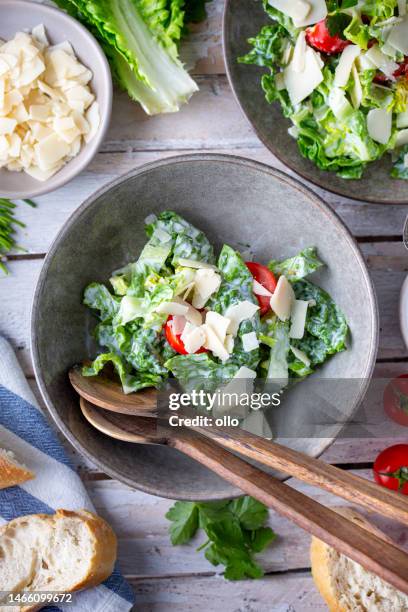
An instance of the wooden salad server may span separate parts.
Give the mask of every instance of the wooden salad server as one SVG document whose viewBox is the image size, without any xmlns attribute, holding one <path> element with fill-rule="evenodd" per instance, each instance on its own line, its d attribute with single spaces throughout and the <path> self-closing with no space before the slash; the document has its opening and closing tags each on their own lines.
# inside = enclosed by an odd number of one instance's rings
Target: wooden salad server
<svg viewBox="0 0 408 612">
<path fill-rule="evenodd" d="M 401 591 L 408 594 L 408 555 L 397 547 L 373 534 L 339 514 L 269 475 L 199 434 L 182 428 L 171 428 L 152 418 L 128 416 L 99 409 L 81 397 L 80 404 L 83 415 L 96 429 L 115 438 L 129 442 L 167 445 L 196 460 L 247 494 L 257 499 L 361 565 Z"/>
<path fill-rule="evenodd" d="M 392 518 L 408 525 L 408 498 L 396 492 L 380 487 L 375 483 L 355 475 L 300 452 L 260 437 L 238 428 L 193 427 L 193 429 L 225 448 L 251 459 L 263 465 L 285 473 L 302 481 L 328 491 L 353 503 Z M 157 393 L 153 388 L 127 395 L 124 394 L 120 385 L 114 381 L 98 377 L 83 377 L 78 368 L 73 368 L 69 374 L 72 384 L 81 397 L 95 405 L 108 411 L 134 416 L 157 417 L 156 404 Z"/>
</svg>

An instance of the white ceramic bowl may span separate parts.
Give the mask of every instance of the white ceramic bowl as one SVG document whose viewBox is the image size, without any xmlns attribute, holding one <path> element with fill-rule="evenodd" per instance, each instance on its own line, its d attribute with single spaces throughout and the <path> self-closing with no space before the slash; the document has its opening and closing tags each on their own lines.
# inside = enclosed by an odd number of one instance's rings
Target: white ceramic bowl
<svg viewBox="0 0 408 612">
<path fill-rule="evenodd" d="M 112 81 L 109 66 L 103 51 L 95 39 L 82 25 L 59 9 L 23 0 L 0 0 L 0 38 L 7 40 L 13 37 L 17 31 L 30 30 L 38 24 L 44 24 L 50 43 L 55 44 L 66 40 L 71 43 L 79 60 L 92 71 L 93 75 L 90 86 L 99 104 L 100 114 L 100 125 L 97 133 L 89 143 L 83 145 L 79 154 L 68 163 L 57 173 L 45 182 L 40 182 L 23 172 L 12 172 L 5 169 L 0 169 L 0 197 L 13 199 L 24 198 L 31 198 L 57 189 L 80 173 L 90 162 L 98 150 L 106 134 L 110 121 L 112 101 Z"/>
<path fill-rule="evenodd" d="M 399 308 L 400 326 L 401 332 L 406 346 L 408 349 L 408 276 L 407 276 L 402 286 L 400 296 L 400 308 Z"/>
</svg>

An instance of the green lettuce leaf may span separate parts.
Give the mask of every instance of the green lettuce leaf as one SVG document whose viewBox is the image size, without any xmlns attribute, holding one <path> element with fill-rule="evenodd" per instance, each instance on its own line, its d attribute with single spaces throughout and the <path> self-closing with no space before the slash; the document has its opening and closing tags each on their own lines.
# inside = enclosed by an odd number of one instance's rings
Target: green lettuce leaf
<svg viewBox="0 0 408 612">
<path fill-rule="evenodd" d="M 124 359 L 114 353 L 103 353 L 94 360 L 90 366 L 86 366 L 81 369 L 84 376 L 97 376 L 105 366 L 109 363 L 113 365 L 121 381 L 124 393 L 131 393 L 147 387 L 156 387 L 160 385 L 162 381 L 161 377 L 157 375 L 146 373 L 142 373 L 132 374 L 129 366 Z"/>
<path fill-rule="evenodd" d="M 404 145 L 399 151 L 398 157 L 394 163 L 391 173 L 392 178 L 401 179 L 408 180 L 408 168 L 405 164 L 405 158 L 408 153 L 408 145 Z"/>
<path fill-rule="evenodd" d="M 283 261 L 271 260 L 268 264 L 269 269 L 275 274 L 280 275 L 285 275 L 289 281 L 293 282 L 301 279 L 311 274 L 316 271 L 324 265 L 319 259 L 317 253 L 317 249 L 314 247 L 307 247 L 301 251 L 298 255 Z"/>
<path fill-rule="evenodd" d="M 57 5 L 66 10 L 85 25 L 100 41 L 110 61 L 115 75 L 120 84 L 133 99 L 137 100 L 148 114 L 177 111 L 191 96 L 199 88 L 186 71 L 178 58 L 178 52 L 176 44 L 180 38 L 184 19 L 183 4 L 180 0 L 165 1 L 161 0 L 56 0 Z"/>
<path fill-rule="evenodd" d="M 344 315 L 332 299 L 328 293 L 319 287 L 305 280 L 301 280 L 293 284 L 293 288 L 297 299 L 307 301 L 312 301 L 316 302 L 313 306 L 309 306 L 306 321 L 306 329 L 309 333 L 322 341 L 326 346 L 328 356 L 346 349 L 346 341 L 348 333 L 348 326 Z"/>
</svg>

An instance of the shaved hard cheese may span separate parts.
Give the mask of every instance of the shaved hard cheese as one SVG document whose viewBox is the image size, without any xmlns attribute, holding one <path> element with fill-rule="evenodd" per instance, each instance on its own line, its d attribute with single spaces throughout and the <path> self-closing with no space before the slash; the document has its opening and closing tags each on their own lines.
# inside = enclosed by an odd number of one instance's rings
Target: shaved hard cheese
<svg viewBox="0 0 408 612">
<path fill-rule="evenodd" d="M 253 291 L 255 295 L 269 297 L 273 294 L 272 293 L 266 289 L 263 285 L 254 279 L 253 282 Z"/>
<path fill-rule="evenodd" d="M 249 352 L 259 348 L 259 342 L 257 338 L 257 336 L 255 332 L 248 332 L 250 333 L 243 334 L 242 337 L 241 336 L 244 351 Z"/>
<path fill-rule="evenodd" d="M 257 375 L 255 371 L 245 366 L 241 366 L 239 370 L 237 372 L 234 377 L 234 379 L 246 379 L 251 380 L 256 379 Z"/>
<path fill-rule="evenodd" d="M 353 108 L 347 99 L 346 95 L 344 90 L 337 87 L 334 87 L 330 92 L 328 98 L 328 102 L 331 109 L 337 119 L 344 120 L 353 113 Z"/>
<path fill-rule="evenodd" d="M 166 301 L 168 302 L 163 302 L 156 307 L 156 312 L 160 314 L 175 315 L 181 315 L 186 316 L 188 312 L 188 306 L 174 301 Z"/>
<path fill-rule="evenodd" d="M 407 11 L 407 4 L 406 0 L 398 0 L 398 13 L 400 17 L 402 17 L 406 15 Z"/>
<path fill-rule="evenodd" d="M 210 325 L 204 324 L 200 328 L 204 330 L 206 337 L 204 347 L 209 350 L 217 357 L 223 361 L 229 360 L 229 353 L 220 340 L 215 332 Z"/>
<path fill-rule="evenodd" d="M 230 319 L 217 313 L 213 311 L 207 311 L 206 316 L 205 323 L 211 327 L 217 335 L 220 341 L 224 344 L 226 339 L 227 330 L 231 322 Z"/>
<path fill-rule="evenodd" d="M 360 54 L 360 47 L 357 45 L 348 45 L 343 51 L 341 55 L 335 72 L 334 83 L 335 87 L 345 87 L 349 80 L 353 64 L 357 58 Z"/>
<path fill-rule="evenodd" d="M 78 61 L 68 40 L 53 46 L 49 45 L 44 26 L 39 24 L 29 33 L 17 32 L 13 39 L 0 45 L 0 134 L 9 136 L 7 152 L 2 151 L 1 166 L 11 171 L 24 171 L 37 180 L 44 181 L 60 170 L 64 164 L 80 153 L 83 144 L 95 137 L 100 125 L 99 107 L 88 84 L 93 74 Z"/>
<path fill-rule="evenodd" d="M 280 320 L 285 321 L 289 319 L 291 312 L 293 303 L 295 300 L 295 295 L 291 285 L 283 274 L 279 279 L 274 293 L 270 300 L 271 307 Z"/>
<path fill-rule="evenodd" d="M 227 334 L 225 340 L 224 344 L 226 349 L 230 354 L 233 352 L 235 343 L 234 338 L 231 334 Z"/>
<path fill-rule="evenodd" d="M 358 109 L 360 107 L 363 97 L 363 90 L 361 84 L 360 78 L 355 64 L 353 64 L 352 69 L 353 85 L 351 90 L 350 95 L 354 109 Z"/>
<path fill-rule="evenodd" d="M 365 54 L 365 59 L 370 61 L 376 67 L 386 75 L 390 80 L 395 80 L 394 76 L 394 72 L 399 68 L 399 65 L 382 52 L 378 44 L 374 44 Z"/>
<path fill-rule="evenodd" d="M 304 335 L 307 311 L 309 305 L 308 301 L 299 300 L 295 300 L 292 307 L 291 318 L 291 327 L 289 333 L 289 337 L 295 339 L 302 339 Z"/>
<path fill-rule="evenodd" d="M 306 36 L 305 31 L 301 31 L 298 36 L 296 42 L 294 50 L 293 55 L 292 63 L 294 71 L 299 73 L 303 72 L 305 67 L 306 43 Z"/>
<path fill-rule="evenodd" d="M 194 354 L 203 346 L 206 341 L 206 334 L 202 326 L 193 328 L 187 335 L 183 332 L 182 336 L 182 340 L 184 344 L 185 350 L 190 354 Z"/>
<path fill-rule="evenodd" d="M 393 26 L 387 39 L 387 43 L 393 47 L 398 51 L 406 55 L 408 54 L 408 16 L 405 16 L 403 20 L 399 23 Z"/>
<path fill-rule="evenodd" d="M 187 311 L 184 316 L 185 316 L 186 320 L 193 324 L 198 326 L 202 324 L 203 322 L 203 318 L 201 313 L 195 308 L 190 304 L 187 302 L 179 300 L 181 304 L 187 307 Z"/>
<path fill-rule="evenodd" d="M 408 128 L 408 110 L 405 111 L 396 115 L 396 125 L 398 129 L 404 128 Z"/>
<path fill-rule="evenodd" d="M 302 27 L 315 24 L 324 19 L 328 13 L 326 2 L 325 0 L 305 0 L 301 1 L 285 0 L 269 0 L 269 5 L 292 18 L 295 27 Z"/>
<path fill-rule="evenodd" d="M 308 356 L 301 350 L 291 345 L 290 348 L 296 358 L 303 362 L 306 367 L 310 367 L 311 362 Z"/>
<path fill-rule="evenodd" d="M 238 333 L 239 325 L 245 320 L 251 319 L 256 313 L 259 309 L 259 307 L 253 303 L 246 300 L 230 306 L 226 309 L 225 315 L 231 322 L 229 326 L 227 331 L 234 336 Z"/>
<path fill-rule="evenodd" d="M 190 268 L 199 269 L 208 269 L 217 270 L 216 266 L 208 263 L 184 258 L 180 258 L 177 262 L 179 266 Z"/>
<path fill-rule="evenodd" d="M 181 335 L 183 332 L 187 321 L 184 315 L 173 315 L 173 317 L 169 324 L 170 324 L 172 331 L 174 335 Z"/>
<path fill-rule="evenodd" d="M 303 70 L 299 72 L 299 65 L 294 63 L 294 58 L 283 72 L 285 84 L 287 90 L 291 101 L 294 105 L 298 104 L 311 94 L 314 90 L 323 80 L 323 76 L 320 58 L 312 48 L 307 47 L 305 53 Z"/>
<path fill-rule="evenodd" d="M 404 129 L 397 132 L 396 141 L 396 147 L 400 147 L 405 145 L 408 144 L 408 129 Z"/>
<path fill-rule="evenodd" d="M 387 109 L 378 108 L 370 110 L 367 115 L 367 127 L 370 137 L 377 142 L 383 144 L 387 144 L 391 136 L 392 126 L 392 112 L 387 111 Z"/>
<path fill-rule="evenodd" d="M 204 269 L 202 268 L 197 270 L 194 283 L 194 290 L 192 303 L 195 308 L 203 308 L 209 299 L 219 288 L 221 284 L 221 276 L 212 269 Z"/>
</svg>

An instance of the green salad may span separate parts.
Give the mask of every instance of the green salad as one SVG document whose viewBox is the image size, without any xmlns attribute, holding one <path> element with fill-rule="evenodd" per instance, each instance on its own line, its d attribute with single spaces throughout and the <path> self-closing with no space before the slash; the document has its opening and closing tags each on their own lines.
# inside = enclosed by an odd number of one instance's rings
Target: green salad
<svg viewBox="0 0 408 612">
<path fill-rule="evenodd" d="M 249 40 L 252 48 L 246 56 L 239 58 L 240 62 L 265 67 L 269 71 L 262 76 L 262 86 L 268 103 L 279 101 L 284 115 L 293 123 L 288 132 L 297 140 L 300 153 L 322 169 L 336 172 L 338 176 L 348 179 L 360 179 L 367 164 L 381 158 L 387 152 L 392 153 L 393 165 L 391 177 L 408 179 L 408 17 L 406 0 L 299 0 L 291 2 L 287 0 L 263 0 L 265 12 L 270 19 L 257 36 Z"/>
<path fill-rule="evenodd" d="M 94 331 L 95 339 L 106 351 L 97 356 L 91 365 L 84 368 L 83 373 L 89 376 L 97 375 L 107 363 L 112 363 L 127 394 L 146 387 L 161 387 L 168 377 L 174 377 L 184 386 L 190 387 L 198 381 L 205 381 L 209 387 L 238 378 L 277 381 L 281 388 L 310 374 L 334 354 L 346 349 L 347 325 L 345 317 L 326 291 L 306 279 L 323 266 L 317 255 L 316 248 L 310 247 L 284 261 L 272 260 L 266 265 L 254 262 L 245 262 L 241 254 L 228 245 L 223 246 L 217 259 L 206 235 L 174 212 L 166 211 L 157 216 L 153 215 L 146 219 L 147 242 L 137 260 L 114 272 L 110 280 L 111 288 L 99 283 L 91 283 L 85 290 L 84 303 L 101 319 Z"/>
</svg>

